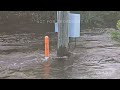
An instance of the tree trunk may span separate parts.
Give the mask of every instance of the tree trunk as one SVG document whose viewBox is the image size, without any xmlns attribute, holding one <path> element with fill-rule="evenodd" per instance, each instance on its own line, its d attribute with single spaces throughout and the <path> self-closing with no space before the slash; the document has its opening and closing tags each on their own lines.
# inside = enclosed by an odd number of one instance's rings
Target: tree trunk
<svg viewBox="0 0 120 90">
<path fill-rule="evenodd" d="M 57 55 L 61 57 L 64 56 L 68 56 L 69 52 L 68 51 L 69 37 L 68 33 L 69 29 L 69 21 L 68 23 L 69 19 L 69 13 L 71 12 L 67 11 L 58 11 L 57 14 L 58 30 L 58 46 Z"/>
</svg>

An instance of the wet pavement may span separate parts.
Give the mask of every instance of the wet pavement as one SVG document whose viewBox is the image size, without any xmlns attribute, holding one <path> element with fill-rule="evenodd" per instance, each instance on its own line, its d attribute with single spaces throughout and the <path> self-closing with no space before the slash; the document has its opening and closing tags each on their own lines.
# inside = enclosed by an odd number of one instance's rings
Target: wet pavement
<svg viewBox="0 0 120 90">
<path fill-rule="evenodd" d="M 99 30 L 100 31 L 99 33 L 97 28 L 95 32 L 87 32 L 87 31 L 82 34 L 80 38 L 77 38 L 77 44 L 75 48 L 74 46 L 74 42 L 70 42 L 70 50 L 72 54 L 70 57 L 62 59 L 56 57 L 56 42 L 57 38 L 54 33 L 47 33 L 47 35 L 50 35 L 50 59 L 47 61 L 45 61 L 44 56 L 44 45 L 43 41 L 46 34 L 44 35 L 43 35 L 39 33 L 13 33 L 15 34 L 1 33 L 0 36 L 0 78 L 3 79 L 119 79 L 120 77 L 120 70 L 119 72 L 120 66 L 120 44 L 117 42 L 111 39 L 110 32 L 116 30 L 111 28 L 105 28 L 107 29 L 103 29 Z"/>
</svg>

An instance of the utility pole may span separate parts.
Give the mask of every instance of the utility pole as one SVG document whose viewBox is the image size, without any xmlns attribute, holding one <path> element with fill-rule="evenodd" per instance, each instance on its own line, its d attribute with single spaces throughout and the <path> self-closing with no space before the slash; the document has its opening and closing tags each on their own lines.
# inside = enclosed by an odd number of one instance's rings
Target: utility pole
<svg viewBox="0 0 120 90">
<path fill-rule="evenodd" d="M 68 48 L 69 40 L 69 34 L 68 36 L 69 32 L 68 33 L 69 29 L 69 15 L 70 11 L 57 11 L 57 15 L 58 29 L 58 43 L 57 56 L 61 57 L 64 56 L 68 56 L 69 54 Z"/>
</svg>

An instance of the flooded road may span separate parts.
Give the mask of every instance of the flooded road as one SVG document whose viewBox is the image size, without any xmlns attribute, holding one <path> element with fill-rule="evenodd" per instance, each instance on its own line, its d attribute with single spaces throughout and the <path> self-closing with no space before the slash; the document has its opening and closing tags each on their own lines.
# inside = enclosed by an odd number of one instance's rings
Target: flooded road
<svg viewBox="0 0 120 90">
<path fill-rule="evenodd" d="M 95 31 L 90 33 L 87 32 L 81 35 L 81 37 L 77 39 L 76 47 L 74 49 L 74 42 L 70 42 L 70 50 L 72 54 L 69 58 L 60 59 L 56 58 L 56 46 L 57 46 L 56 42 L 57 38 L 54 33 L 41 34 L 39 33 L 13 33 L 15 34 L 1 33 L 0 36 L 0 78 L 3 79 L 119 79 L 120 77 L 120 70 L 119 72 L 120 66 L 120 44 L 117 42 L 111 39 L 110 32 L 115 30 L 110 28 L 105 28 L 107 29 L 101 29 L 102 32 L 95 32 Z M 47 61 L 45 61 L 44 56 L 44 45 L 43 41 L 45 35 L 51 36 L 50 37 L 50 59 Z"/>
</svg>

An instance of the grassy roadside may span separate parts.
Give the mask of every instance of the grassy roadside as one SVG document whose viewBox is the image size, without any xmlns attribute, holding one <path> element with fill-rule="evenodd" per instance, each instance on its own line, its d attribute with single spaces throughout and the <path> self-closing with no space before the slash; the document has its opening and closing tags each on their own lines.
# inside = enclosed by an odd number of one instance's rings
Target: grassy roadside
<svg viewBox="0 0 120 90">
<path fill-rule="evenodd" d="M 111 36 L 113 40 L 118 41 L 120 42 L 120 31 L 113 31 L 112 33 L 111 31 Z"/>
</svg>

